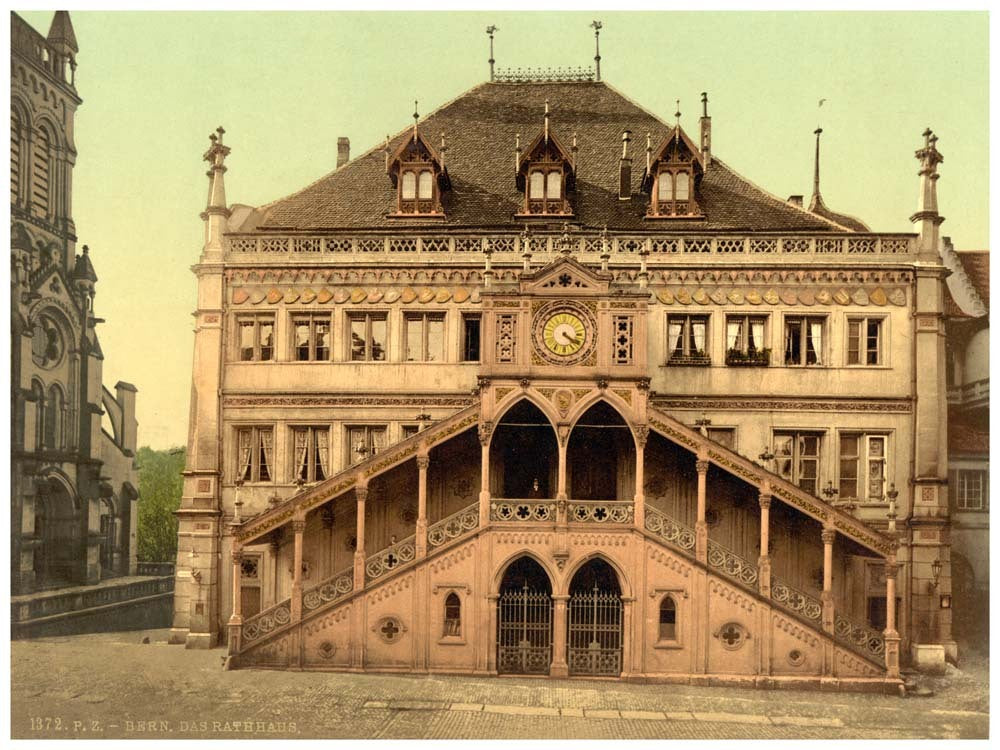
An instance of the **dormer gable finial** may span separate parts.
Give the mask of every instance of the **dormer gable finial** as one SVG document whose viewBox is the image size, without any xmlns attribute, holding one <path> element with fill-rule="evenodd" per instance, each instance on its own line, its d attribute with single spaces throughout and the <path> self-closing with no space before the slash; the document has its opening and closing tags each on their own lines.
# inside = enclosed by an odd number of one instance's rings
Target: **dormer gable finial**
<svg viewBox="0 0 1000 750">
<path fill-rule="evenodd" d="M 520 133 L 515 133 L 515 173 L 519 171 L 521 162 L 521 156 L 522 150 L 520 140 Z"/>
<path fill-rule="evenodd" d="M 389 173 L 390 163 L 390 138 L 388 134 L 386 134 L 385 139 L 384 151 L 385 157 L 385 169 L 387 174 Z"/>
<path fill-rule="evenodd" d="M 549 140 L 549 119 L 550 111 L 549 100 L 547 99 L 545 100 L 544 121 L 544 137 L 546 144 Z"/>
<path fill-rule="evenodd" d="M 414 101 L 415 107 L 414 112 L 412 116 L 414 120 L 413 131 L 413 140 L 416 141 L 417 139 L 417 126 L 419 118 L 418 105 L 418 101 L 416 100 Z"/>
<path fill-rule="evenodd" d="M 651 133 L 647 130 L 646 137 L 646 171 L 648 175 L 651 167 L 652 156 Z"/>
<path fill-rule="evenodd" d="M 675 112 L 676 124 L 679 129 L 680 126 L 680 119 L 681 115 L 680 106 L 680 102 L 678 98 L 676 101 L 676 106 L 677 108 Z"/>
</svg>

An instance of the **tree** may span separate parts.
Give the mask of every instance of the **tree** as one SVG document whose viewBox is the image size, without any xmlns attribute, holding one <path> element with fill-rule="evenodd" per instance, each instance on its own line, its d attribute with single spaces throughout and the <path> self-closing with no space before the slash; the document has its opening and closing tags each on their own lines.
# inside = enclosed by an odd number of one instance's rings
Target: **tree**
<svg viewBox="0 0 1000 750">
<path fill-rule="evenodd" d="M 137 527 L 138 557 L 139 561 L 160 562 L 173 562 L 176 556 L 178 523 L 174 513 L 180 505 L 183 483 L 182 473 L 185 463 L 185 449 L 154 450 L 148 447 L 141 447 L 137 454 L 139 478 L 139 494 Z"/>
</svg>

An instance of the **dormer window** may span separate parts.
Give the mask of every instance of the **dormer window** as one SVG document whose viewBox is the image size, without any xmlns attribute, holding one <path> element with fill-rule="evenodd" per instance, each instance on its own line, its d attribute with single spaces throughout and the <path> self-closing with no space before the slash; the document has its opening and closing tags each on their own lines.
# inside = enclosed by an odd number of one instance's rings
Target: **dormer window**
<svg viewBox="0 0 1000 750">
<path fill-rule="evenodd" d="M 441 200 L 441 192 L 450 188 L 450 182 L 442 159 L 415 128 L 412 133 L 397 149 L 390 159 L 387 145 L 387 171 L 397 189 L 397 210 L 390 216 L 401 217 L 420 217 L 445 218 Z"/>
<path fill-rule="evenodd" d="M 517 188 L 525 193 L 523 208 L 518 217 L 539 216 L 570 216 L 573 212 L 568 196 L 575 188 L 575 169 L 576 137 L 574 133 L 571 149 L 565 149 L 549 128 L 549 107 L 546 101 L 544 128 L 522 152 L 518 134 L 515 151 L 516 181 Z"/>
<path fill-rule="evenodd" d="M 699 183 L 704 170 L 701 154 L 678 125 L 668 136 L 657 152 L 656 159 L 652 158 L 651 148 L 647 147 L 647 169 L 643 179 L 643 191 L 650 194 L 650 203 L 646 218 L 704 218 L 697 197 Z"/>
<path fill-rule="evenodd" d="M 527 213 L 534 214 L 562 214 L 571 213 L 563 192 L 563 171 L 561 165 L 543 165 L 529 169 L 529 174 L 527 204 Z"/>
</svg>

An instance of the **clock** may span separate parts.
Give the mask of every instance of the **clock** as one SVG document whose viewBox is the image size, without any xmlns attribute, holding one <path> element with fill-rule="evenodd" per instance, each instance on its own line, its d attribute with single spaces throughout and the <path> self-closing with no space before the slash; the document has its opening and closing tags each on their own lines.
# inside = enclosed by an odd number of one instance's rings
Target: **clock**
<svg viewBox="0 0 1000 750">
<path fill-rule="evenodd" d="M 548 350 L 557 356 L 571 356 L 580 351 L 586 341 L 586 329 L 579 317 L 572 312 L 562 311 L 551 315 L 545 322 L 542 329 L 543 341 Z"/>
</svg>

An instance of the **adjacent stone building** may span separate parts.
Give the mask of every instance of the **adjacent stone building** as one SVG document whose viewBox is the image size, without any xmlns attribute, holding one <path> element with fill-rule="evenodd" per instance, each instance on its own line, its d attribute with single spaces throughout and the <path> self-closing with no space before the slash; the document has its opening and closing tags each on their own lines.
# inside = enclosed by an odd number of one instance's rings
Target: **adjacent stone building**
<svg viewBox="0 0 1000 750">
<path fill-rule="evenodd" d="M 211 137 L 205 245 L 195 268 L 198 285 L 188 460 L 180 521 L 173 641 L 207 648 L 226 638 L 234 663 L 288 668 L 575 675 L 768 685 L 819 685 L 896 690 L 901 660 L 938 661 L 952 653 L 943 279 L 936 191 L 940 154 L 929 130 L 916 151 L 920 197 L 910 234 L 880 233 L 827 207 L 819 191 L 819 131 L 814 196 L 779 199 L 738 174 L 713 150 L 707 95 L 694 130 L 657 118 L 591 72 L 533 76 L 499 73 L 352 160 L 342 139 L 336 170 L 289 197 L 255 208 L 226 202 L 223 129 Z"/>
<path fill-rule="evenodd" d="M 113 393 L 102 385 L 103 357 L 95 328 L 101 322 L 94 310 L 97 276 L 86 245 L 78 255 L 76 229 L 72 216 L 72 175 L 77 153 L 74 143 L 74 116 L 81 101 L 75 86 L 77 43 L 68 12 L 56 12 L 47 36 L 40 35 L 15 13 L 11 14 L 11 559 L 12 593 L 20 596 L 41 590 L 95 584 L 110 577 L 135 575 L 137 478 L 134 460 L 136 445 L 135 386 L 119 381 Z"/>
</svg>

